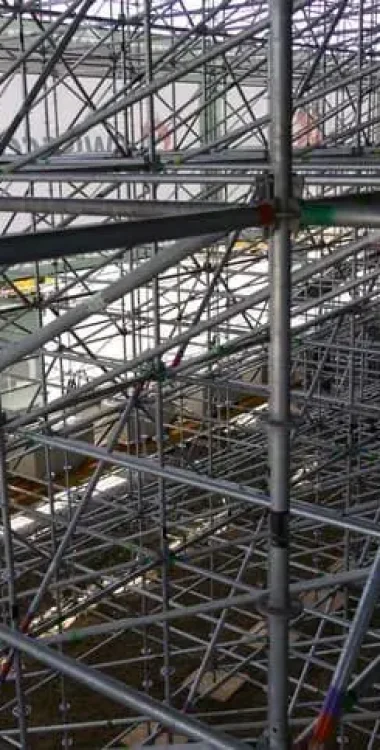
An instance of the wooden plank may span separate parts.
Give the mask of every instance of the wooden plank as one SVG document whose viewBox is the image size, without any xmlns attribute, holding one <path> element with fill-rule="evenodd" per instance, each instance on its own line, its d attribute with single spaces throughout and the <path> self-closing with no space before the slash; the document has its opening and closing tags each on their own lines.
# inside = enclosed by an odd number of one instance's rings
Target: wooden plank
<svg viewBox="0 0 380 750">
<path fill-rule="evenodd" d="M 124 734 L 120 741 L 124 745 L 132 749 L 137 748 L 153 733 L 157 730 L 158 726 L 157 722 L 143 722 L 128 732 Z M 153 744 L 158 746 L 167 745 L 169 744 L 169 737 L 168 732 L 162 731 L 159 736 L 155 739 Z M 171 736 L 173 744 L 183 744 L 189 742 L 186 736 L 175 734 Z"/>
<path fill-rule="evenodd" d="M 239 690 L 241 686 L 247 682 L 248 678 L 247 674 L 240 674 L 229 677 L 227 671 L 220 669 L 206 671 L 199 683 L 196 691 L 201 697 L 207 693 L 211 697 L 217 701 L 224 703 Z M 183 681 L 182 688 L 190 687 L 197 675 L 197 669 Z M 226 682 L 212 690 L 210 689 L 225 677 Z"/>
<path fill-rule="evenodd" d="M 261 618 L 247 633 L 257 636 L 261 636 L 259 637 L 263 640 L 258 641 L 254 640 L 250 641 L 247 638 L 247 645 L 252 648 L 256 648 L 260 650 L 266 646 L 266 641 L 268 630 L 267 621 Z M 293 629 L 290 629 L 289 634 L 289 640 L 290 644 L 295 643 L 300 637 L 300 633 Z"/>
</svg>

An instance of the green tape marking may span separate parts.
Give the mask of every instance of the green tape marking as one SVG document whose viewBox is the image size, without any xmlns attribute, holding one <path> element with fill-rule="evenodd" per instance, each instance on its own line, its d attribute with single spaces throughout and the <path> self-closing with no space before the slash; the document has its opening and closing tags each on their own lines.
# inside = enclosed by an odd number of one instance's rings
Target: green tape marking
<svg viewBox="0 0 380 750">
<path fill-rule="evenodd" d="M 81 635 L 76 631 L 75 630 L 70 632 L 70 642 L 77 643 L 83 640 Z"/>
<path fill-rule="evenodd" d="M 301 206 L 301 214 L 300 219 L 301 225 L 308 226 L 312 225 L 323 226 L 330 226 L 334 225 L 335 209 L 327 204 L 305 204 Z"/>
</svg>

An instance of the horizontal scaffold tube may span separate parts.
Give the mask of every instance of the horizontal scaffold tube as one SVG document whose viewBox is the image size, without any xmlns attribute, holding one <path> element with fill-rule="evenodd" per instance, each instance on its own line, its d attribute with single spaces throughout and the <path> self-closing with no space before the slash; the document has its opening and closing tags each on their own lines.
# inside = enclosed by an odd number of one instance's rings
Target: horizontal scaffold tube
<svg viewBox="0 0 380 750">
<path fill-rule="evenodd" d="M 186 607 L 181 606 L 178 602 L 170 602 L 174 606 L 164 612 L 119 619 L 104 623 L 89 625 L 73 629 L 64 629 L 58 634 L 43 636 L 43 642 L 48 645 L 76 642 L 90 638 L 108 635 L 121 630 L 125 631 L 140 627 L 178 620 L 192 616 L 214 613 L 222 610 L 243 607 L 249 605 L 260 608 L 268 600 L 268 588 L 250 593 L 236 594 L 220 599 L 212 599 L 208 601 Z M 366 580 L 369 570 L 365 568 L 336 574 L 323 576 L 290 584 L 289 588 L 291 595 L 295 597 L 308 592 L 324 591 L 328 588 L 347 585 L 357 585 Z M 84 610 L 88 603 L 81 608 Z"/>
<path fill-rule="evenodd" d="M 226 233 L 245 228 L 270 226 L 275 219 L 272 204 L 264 203 L 254 207 L 245 206 L 237 207 L 224 206 L 217 210 L 209 210 L 194 214 L 190 208 L 188 213 L 178 216 L 173 214 L 137 221 L 106 223 L 60 230 L 51 230 L 28 235 L 24 233 L 4 236 L 0 240 L 0 265 L 6 265 L 62 257 L 107 250 L 121 247 L 130 248 L 137 245 L 217 233 Z"/>
<path fill-rule="evenodd" d="M 30 441 L 88 457 L 107 463 L 176 482 L 220 495 L 231 497 L 241 502 L 264 508 L 270 508 L 269 498 L 263 493 L 255 489 L 246 487 L 225 479 L 216 479 L 177 467 L 161 466 L 156 460 L 126 455 L 117 452 L 109 453 L 106 449 L 92 445 L 86 442 L 73 439 L 64 439 L 57 436 L 45 435 L 35 432 L 29 432 L 24 434 Z M 324 507 L 319 507 L 309 503 L 293 500 L 290 510 L 291 515 L 311 520 L 317 523 L 326 524 L 338 529 L 351 531 L 355 533 L 364 534 L 380 540 L 380 528 L 375 525 L 353 517 L 343 516 L 331 509 Z"/>
<path fill-rule="evenodd" d="M 5 265 L 89 253 L 122 247 L 129 248 L 142 244 L 217 233 L 227 233 L 245 228 L 274 226 L 276 219 L 274 204 L 263 202 L 253 206 L 239 206 L 228 204 L 195 212 L 190 203 L 188 211 L 182 202 L 180 207 L 181 215 L 169 213 L 170 203 L 165 202 L 162 210 L 164 214 L 140 220 L 83 226 L 60 230 L 51 230 L 28 235 L 24 233 L 4 236 L 0 240 L 0 265 Z M 380 193 L 373 192 L 354 196 L 339 196 L 324 200 L 302 201 L 291 208 L 295 222 L 298 218 L 302 226 L 320 225 L 333 226 L 380 227 Z M 45 212 L 50 212 L 55 206 L 64 212 L 66 204 L 68 212 L 80 212 L 82 203 L 83 215 L 87 210 L 104 216 L 108 211 L 106 201 L 67 200 L 63 199 L 58 204 L 53 200 L 31 199 L 30 210 L 37 211 L 45 205 Z M 138 206 L 135 202 L 121 201 L 110 203 L 109 213 L 113 215 L 130 210 L 141 216 L 145 211 L 143 202 Z M 25 199 L 2 198 L 0 202 L 0 208 L 8 205 L 10 210 L 21 210 L 28 205 Z M 148 208 L 146 213 L 162 211 L 159 203 L 157 208 Z"/>
<path fill-rule="evenodd" d="M 93 199 L 24 197 L 12 196 L 0 196 L 0 212 L 7 212 L 53 214 L 68 214 L 76 216 L 105 216 L 147 218 L 158 216 L 174 215 L 172 213 L 190 213 L 204 211 L 224 210 L 226 205 L 221 202 L 175 201 L 116 200 L 97 198 Z"/>
<path fill-rule="evenodd" d="M 365 193 L 354 195 L 343 195 L 330 197 L 327 199 L 304 201 L 300 202 L 300 218 L 302 226 L 329 226 L 358 227 L 363 228 L 367 227 L 380 228 L 380 192 L 375 192 Z"/>
</svg>

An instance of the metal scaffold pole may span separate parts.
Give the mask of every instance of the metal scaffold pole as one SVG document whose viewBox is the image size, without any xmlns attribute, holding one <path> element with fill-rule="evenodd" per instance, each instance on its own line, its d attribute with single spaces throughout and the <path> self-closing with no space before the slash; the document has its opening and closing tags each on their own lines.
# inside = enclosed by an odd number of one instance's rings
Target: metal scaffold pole
<svg viewBox="0 0 380 750">
<path fill-rule="evenodd" d="M 270 16 L 269 101 L 271 118 L 270 137 L 270 155 L 274 180 L 274 197 L 279 217 L 271 238 L 270 263 L 270 299 L 269 304 L 270 326 L 269 381 L 270 388 L 269 411 L 270 531 L 268 620 L 269 630 L 268 711 L 270 750 L 289 750 L 289 735 L 287 714 L 289 689 L 288 675 L 289 615 L 289 481 L 290 447 L 289 443 L 290 399 L 290 231 L 288 214 L 291 204 L 292 45 L 291 30 L 292 6 L 291 0 L 274 0 L 270 5 Z"/>
<path fill-rule="evenodd" d="M 0 426 L 0 743 L 1 747 L 62 748 L 180 747 L 190 739 L 219 750 L 327 750 L 333 742 L 360 750 L 380 748 L 379 646 L 380 252 L 380 40 L 380 4 L 372 0 L 76 0 L 2 3 L 0 34 L 0 399 L 4 417 Z"/>
</svg>

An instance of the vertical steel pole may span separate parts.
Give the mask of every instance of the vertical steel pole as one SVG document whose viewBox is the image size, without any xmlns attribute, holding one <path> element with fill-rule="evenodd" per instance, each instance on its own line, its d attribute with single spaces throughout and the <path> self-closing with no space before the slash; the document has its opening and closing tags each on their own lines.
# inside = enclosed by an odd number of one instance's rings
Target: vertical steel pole
<svg viewBox="0 0 380 750">
<path fill-rule="evenodd" d="M 270 517 L 269 602 L 268 620 L 269 640 L 268 713 L 270 750 L 287 750 L 289 745 L 287 711 L 288 705 L 288 613 L 289 609 L 288 530 L 289 504 L 289 441 L 290 344 L 290 239 L 289 222 L 287 216 L 291 194 L 291 129 L 292 107 L 292 69 L 291 0 L 273 0 L 270 4 L 270 49 L 269 82 L 271 123 L 270 142 L 270 155 L 274 178 L 275 198 L 278 205 L 279 219 L 273 235 L 270 256 L 270 351 L 269 370 L 270 388 L 269 413 L 269 452 L 271 507 Z"/>
<path fill-rule="evenodd" d="M 169 546 L 167 514 L 166 484 L 164 478 L 157 478 L 157 491 L 160 510 L 160 542 L 162 558 L 161 574 L 162 578 L 162 605 L 164 613 L 168 610 L 170 602 Z M 145 14 L 144 38 L 146 62 L 146 82 L 148 86 L 152 83 L 154 70 L 153 61 L 152 32 L 152 4 L 151 0 L 145 0 L 144 8 Z M 171 701 L 171 680 L 170 627 L 167 621 L 163 626 L 162 632 L 163 664 L 161 670 L 164 689 L 164 700 L 169 705 Z M 155 411 L 157 455 L 160 465 L 164 465 L 164 421 L 162 384 L 158 378 L 156 389 L 156 400 Z M 155 123 L 155 104 L 153 95 L 147 97 L 149 132 L 149 144 L 148 149 L 152 169 L 156 168 L 157 161 Z M 154 335 L 154 345 L 158 346 L 161 341 L 160 286 L 159 274 L 153 280 L 153 295 L 154 315 L 153 319 Z M 157 197 L 157 185 L 151 185 L 151 197 L 154 201 Z M 154 253 L 158 254 L 158 244 L 154 243 Z M 161 360 L 157 357 L 156 362 L 157 369 L 161 364 Z"/>
</svg>

